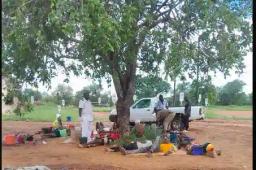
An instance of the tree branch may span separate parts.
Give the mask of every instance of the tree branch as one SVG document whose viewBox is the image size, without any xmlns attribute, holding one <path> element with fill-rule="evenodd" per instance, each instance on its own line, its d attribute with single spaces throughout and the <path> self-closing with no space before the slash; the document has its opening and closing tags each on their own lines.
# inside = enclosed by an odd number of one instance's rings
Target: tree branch
<svg viewBox="0 0 256 170">
<path fill-rule="evenodd" d="M 83 41 L 79 40 L 75 39 L 76 38 L 69 37 L 65 35 L 65 39 L 76 43 L 81 43 Z"/>
<path fill-rule="evenodd" d="M 137 26 L 140 28 L 141 28 L 145 26 L 151 28 L 152 28 L 162 22 L 159 21 L 165 22 L 169 21 L 167 20 L 168 16 L 169 14 L 170 16 L 171 11 L 176 8 L 179 4 L 183 2 L 184 1 L 180 0 L 174 5 L 168 5 L 169 7 L 169 9 L 153 17 L 153 20 L 157 20 L 157 21 L 151 24 L 150 25 L 150 21 L 146 20 L 142 23 Z M 164 3 L 158 8 L 159 10 L 167 4 L 167 1 L 164 1 L 166 2 L 162 2 Z M 165 18 L 164 20 L 162 19 L 158 19 L 164 16 L 166 14 L 168 15 L 163 18 Z"/>
</svg>

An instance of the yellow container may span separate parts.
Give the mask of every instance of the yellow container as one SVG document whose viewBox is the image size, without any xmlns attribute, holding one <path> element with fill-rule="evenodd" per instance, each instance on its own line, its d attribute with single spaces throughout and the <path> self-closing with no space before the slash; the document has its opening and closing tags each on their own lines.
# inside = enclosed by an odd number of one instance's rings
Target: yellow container
<svg viewBox="0 0 256 170">
<path fill-rule="evenodd" d="M 53 129 L 54 128 L 57 128 L 58 123 L 56 119 L 52 124 Z"/>
<path fill-rule="evenodd" d="M 171 143 L 167 144 L 160 144 L 160 152 L 166 153 L 171 150 L 174 149 L 174 145 Z"/>
</svg>

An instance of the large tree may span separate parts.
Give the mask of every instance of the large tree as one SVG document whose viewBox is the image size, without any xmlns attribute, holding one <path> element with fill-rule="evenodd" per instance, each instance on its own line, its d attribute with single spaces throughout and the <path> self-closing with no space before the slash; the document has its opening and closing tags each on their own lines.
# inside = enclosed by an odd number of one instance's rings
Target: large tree
<svg viewBox="0 0 256 170">
<path fill-rule="evenodd" d="M 217 70 L 221 71 L 225 76 L 229 75 L 230 68 L 236 68 L 237 73 L 242 73 L 245 66 L 242 61 L 248 50 L 248 45 L 251 44 L 252 39 L 250 25 L 246 20 L 251 20 L 252 6 L 252 1 L 236 1 L 230 0 L 228 1 L 211 1 L 215 4 L 210 4 L 206 1 L 185 1 L 183 8 L 184 14 L 181 18 L 182 22 L 177 23 L 177 33 L 173 36 L 171 45 L 170 46 L 170 55 L 167 55 L 166 66 L 167 73 L 175 82 L 177 75 L 182 75 L 182 73 L 187 72 L 190 78 L 197 78 L 194 83 L 195 93 L 195 101 L 198 101 L 200 82 L 199 78 L 212 72 L 216 73 Z M 174 65 L 180 63 L 179 67 Z M 190 29 L 195 31 L 185 31 Z"/>
<path fill-rule="evenodd" d="M 42 99 L 42 95 L 38 90 L 34 90 L 29 88 L 27 88 L 22 92 L 24 96 L 25 98 L 26 96 L 27 100 L 30 100 L 31 96 L 34 96 L 34 100 L 36 101 L 40 101 Z"/>
<path fill-rule="evenodd" d="M 72 71 L 76 75 L 84 73 L 96 79 L 103 77 L 113 80 L 118 99 L 116 104 L 121 133 L 129 128 L 129 107 L 132 103 L 135 90 L 135 77 L 137 68 L 148 73 L 157 73 L 162 60 L 168 56 L 168 47 L 174 37 L 178 37 L 178 43 L 182 42 L 183 48 L 189 48 L 192 55 L 195 48 L 194 44 L 190 42 L 188 37 L 202 28 L 207 16 L 209 26 L 219 24 L 222 28 L 210 27 L 215 30 L 210 36 L 217 46 L 223 46 L 221 52 L 215 52 L 214 58 L 209 59 L 208 65 L 215 69 L 223 71 L 242 65 L 242 58 L 245 48 L 251 40 L 247 33 L 249 29 L 248 24 L 243 17 L 237 16 L 240 9 L 234 10 L 229 7 L 230 1 L 214 1 L 210 0 L 202 1 L 176 0 L 146 0 L 142 1 L 134 0 L 34 0 L 27 1 L 3 0 L 3 30 L 2 34 L 3 40 L 3 71 L 7 74 L 11 74 L 16 80 L 25 81 L 35 85 L 39 80 L 47 84 L 56 74 L 57 66 L 61 66 L 67 75 Z M 192 64 L 193 56 L 181 54 L 182 62 Z M 225 48 L 235 50 L 232 54 L 226 53 Z M 241 32 L 241 35 L 234 35 L 235 31 Z M 219 62 L 213 62 L 217 57 Z"/>
<path fill-rule="evenodd" d="M 217 90 L 215 86 L 213 85 L 211 77 L 210 76 L 206 78 L 204 77 L 199 78 L 198 80 L 196 79 L 193 81 L 192 81 L 189 92 L 189 97 L 193 104 L 198 105 L 204 105 L 205 103 L 205 99 L 208 98 L 209 105 L 210 104 L 215 104 L 217 101 Z M 202 101 L 198 102 L 198 97 L 199 93 L 201 96 L 201 100 Z"/>
<path fill-rule="evenodd" d="M 53 92 L 52 95 L 53 96 L 56 103 L 61 105 L 62 104 L 62 100 L 66 101 L 65 102 L 65 105 L 68 105 L 73 104 L 73 91 L 72 87 L 68 86 L 64 84 L 59 84 Z"/>
<path fill-rule="evenodd" d="M 243 91 L 243 86 L 246 84 L 243 81 L 239 80 L 236 80 L 229 82 L 221 88 L 221 90 L 219 96 L 219 100 L 220 104 L 225 105 L 241 105 L 246 103 L 248 99 L 247 98 L 246 94 Z"/>
</svg>

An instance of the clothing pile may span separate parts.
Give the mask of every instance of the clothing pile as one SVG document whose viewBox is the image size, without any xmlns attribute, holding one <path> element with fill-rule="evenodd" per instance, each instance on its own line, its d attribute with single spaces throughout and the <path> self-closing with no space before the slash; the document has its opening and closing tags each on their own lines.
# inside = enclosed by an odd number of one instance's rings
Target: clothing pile
<svg viewBox="0 0 256 170">
<path fill-rule="evenodd" d="M 52 126 L 46 127 L 41 129 L 41 131 L 44 137 L 54 138 L 55 137 L 66 137 L 71 135 L 71 129 L 74 129 L 74 125 L 71 122 L 71 116 L 68 116 L 67 119 L 67 124 L 65 125 L 63 125 L 60 115 L 52 124 Z"/>
<path fill-rule="evenodd" d="M 55 128 L 51 126 L 50 127 L 42 128 L 42 131 L 41 131 L 43 135 L 43 136 L 51 138 L 58 137 L 66 137 L 71 135 L 71 128 L 69 127 L 65 127 L 59 128 L 61 127 Z"/>
<path fill-rule="evenodd" d="M 111 127 L 113 128 L 106 128 L 102 122 L 96 122 L 96 131 L 92 131 L 91 136 L 92 141 L 88 142 L 86 137 L 81 137 L 80 140 L 80 144 L 84 146 L 80 146 L 82 147 L 86 147 L 95 146 L 99 145 L 110 144 L 115 141 L 119 139 L 120 135 L 117 128 L 115 124 Z"/>
<path fill-rule="evenodd" d="M 156 131 L 155 127 L 153 128 L 149 125 L 137 124 L 131 131 L 126 133 L 117 140 L 120 152 L 124 155 L 132 154 L 135 155 L 139 153 L 149 155 L 156 154 L 165 155 L 165 156 L 173 153 L 177 153 L 179 151 L 185 154 L 194 155 L 206 155 L 214 158 L 216 154 L 219 155 L 221 154 L 221 151 L 215 150 L 214 146 L 210 143 L 206 143 L 201 145 L 194 143 L 195 139 L 187 135 L 181 131 L 172 131 L 167 134 L 163 134 Z M 117 151 L 119 150 L 114 150 Z"/>
<path fill-rule="evenodd" d="M 23 144 L 35 144 L 38 140 L 38 138 L 34 137 L 40 133 L 38 132 L 36 133 L 31 135 L 31 134 L 26 133 L 22 132 L 19 132 L 15 134 L 6 134 L 3 138 L 3 144 L 5 145 L 12 146 L 10 145 Z"/>
</svg>

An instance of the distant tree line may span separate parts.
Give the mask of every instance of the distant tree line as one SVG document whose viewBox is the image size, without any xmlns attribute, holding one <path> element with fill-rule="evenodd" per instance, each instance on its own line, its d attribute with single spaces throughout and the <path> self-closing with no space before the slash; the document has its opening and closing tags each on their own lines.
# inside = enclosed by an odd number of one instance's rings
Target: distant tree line
<svg viewBox="0 0 256 170">
<path fill-rule="evenodd" d="M 207 79 L 201 78 L 198 82 L 195 80 L 190 83 L 185 81 L 177 85 L 175 92 L 175 101 L 174 99 L 173 90 L 170 84 L 162 79 L 156 76 L 146 76 L 138 75 L 136 78 L 136 89 L 135 94 L 137 99 L 148 97 L 153 97 L 160 93 L 171 93 L 170 97 L 166 98 L 170 106 L 180 106 L 179 96 L 180 92 L 184 92 L 185 96 L 189 98 L 193 106 L 194 105 L 205 105 L 205 99 L 208 98 L 208 105 L 252 105 L 252 93 L 246 94 L 243 90 L 245 83 L 240 80 L 235 80 L 227 83 L 221 87 L 217 87 L 212 84 L 211 77 Z M 42 93 L 37 90 L 25 89 L 20 93 L 24 101 L 30 102 L 31 96 L 34 96 L 34 101 L 37 102 L 43 101 L 46 102 L 52 102 L 57 104 L 61 104 L 61 100 L 65 100 L 65 105 L 72 105 L 77 106 L 79 101 L 86 90 L 90 92 L 90 98 L 94 106 L 113 106 L 112 99 L 109 92 L 102 92 L 101 88 L 99 84 L 94 83 L 90 85 L 83 88 L 82 90 L 78 91 L 74 94 L 73 89 L 69 86 L 63 84 L 59 84 L 54 91 L 50 95 L 45 92 Z M 199 103 L 196 90 L 198 87 L 198 92 L 201 96 L 201 100 Z M 7 96 L 8 101 L 11 101 L 12 95 L 10 92 Z M 100 104 L 98 101 L 100 97 Z"/>
<path fill-rule="evenodd" d="M 207 78 L 203 77 L 199 78 L 199 80 L 194 80 L 190 83 L 184 80 L 182 83 L 178 84 L 175 90 L 175 98 L 173 90 L 174 91 L 169 83 L 158 77 L 154 76 L 150 76 L 142 77 L 140 74 L 138 77 L 137 75 L 136 88 L 135 94 L 138 99 L 145 97 L 153 97 L 160 93 L 169 93 L 171 97 L 167 98 L 170 106 L 179 106 L 180 104 L 179 98 L 180 92 L 184 92 L 185 96 L 189 98 L 193 105 L 205 105 L 205 99 L 208 98 L 208 104 L 213 105 L 252 105 L 252 93 L 248 94 L 242 91 L 245 84 L 242 80 L 235 80 L 227 83 L 221 87 L 217 87 L 213 85 L 211 77 L 209 75 Z M 198 101 L 198 96 L 201 95 L 201 99 L 202 100 Z"/>
<path fill-rule="evenodd" d="M 223 86 L 221 87 L 217 87 L 212 84 L 211 81 L 206 81 L 202 79 L 199 83 L 198 94 L 202 95 L 201 96 L 201 101 L 196 100 L 198 99 L 196 89 L 197 84 L 196 81 L 192 81 L 192 83 L 185 82 L 185 83 L 178 84 L 175 95 L 175 102 L 173 105 L 173 97 L 172 97 L 168 100 L 170 105 L 173 106 L 178 106 L 180 105 L 179 96 L 180 92 L 184 92 L 184 93 L 190 100 L 193 106 L 194 105 L 205 105 L 205 99 L 208 98 L 208 104 L 211 105 L 251 105 L 252 103 L 252 93 L 248 94 L 247 95 L 244 91 L 243 93 L 243 87 L 245 84 L 243 81 L 239 80 L 235 80 L 227 83 Z"/>
<path fill-rule="evenodd" d="M 46 102 L 53 102 L 57 104 L 61 104 L 62 99 L 63 100 L 65 101 L 65 105 L 73 105 L 78 106 L 79 100 L 82 99 L 84 91 L 86 91 L 86 90 L 90 92 L 90 99 L 93 104 L 94 105 L 109 106 L 113 106 L 113 103 L 109 92 L 102 92 L 100 85 L 99 85 L 95 83 L 85 87 L 81 90 L 76 92 L 74 95 L 73 90 L 70 86 L 68 86 L 63 84 L 59 84 L 53 92 L 54 93 L 46 95 L 43 99 Z M 99 97 L 100 99 L 100 104 L 99 101 Z"/>
</svg>

